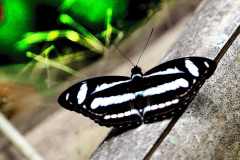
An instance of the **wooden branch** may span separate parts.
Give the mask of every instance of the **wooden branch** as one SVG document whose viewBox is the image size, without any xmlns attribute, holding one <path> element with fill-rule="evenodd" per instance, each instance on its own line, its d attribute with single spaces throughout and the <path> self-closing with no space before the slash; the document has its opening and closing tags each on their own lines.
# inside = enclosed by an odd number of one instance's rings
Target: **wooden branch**
<svg viewBox="0 0 240 160">
<path fill-rule="evenodd" d="M 240 129 L 239 125 L 240 117 L 240 65 L 237 59 L 240 49 L 240 37 L 238 37 L 221 61 L 214 75 L 206 82 L 193 102 L 192 102 L 187 111 L 179 120 L 173 129 L 160 146 L 151 159 L 234 159 L 239 158 L 240 142 Z M 188 24 L 176 43 L 168 53 L 164 60 L 187 56 L 200 56 L 214 58 L 229 38 L 232 33 L 240 24 L 240 5 L 239 1 L 233 0 L 220 0 L 216 1 L 212 0 L 205 0 L 198 9 L 192 19 Z M 143 159 L 147 152 L 155 142 L 170 120 L 150 125 L 146 125 L 105 142 L 96 152 L 91 159 L 97 160 L 124 159 Z"/>
<path fill-rule="evenodd" d="M 43 159 L 35 150 L 26 140 L 17 130 L 17 129 L 13 127 L 11 123 L 6 119 L 4 115 L 0 112 L 0 132 L 4 134 L 7 137 L 9 141 L 11 141 L 14 146 L 24 155 L 26 159 L 31 160 L 43 160 Z"/>
</svg>

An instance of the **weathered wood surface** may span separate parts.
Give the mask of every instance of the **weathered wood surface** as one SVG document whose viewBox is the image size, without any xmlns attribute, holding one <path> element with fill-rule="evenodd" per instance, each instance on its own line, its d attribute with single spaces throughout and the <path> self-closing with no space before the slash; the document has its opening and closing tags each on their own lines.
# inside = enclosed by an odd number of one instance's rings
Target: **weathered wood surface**
<svg viewBox="0 0 240 160">
<path fill-rule="evenodd" d="M 240 64 L 239 60 L 240 46 L 240 36 L 239 36 L 222 59 L 215 73 L 204 85 L 195 99 L 191 104 L 185 114 L 179 120 L 173 129 L 160 146 L 151 159 L 162 159 L 166 160 L 179 159 L 184 159 L 207 160 L 214 159 L 239 160 L 240 158 L 240 75 Z M 188 24 L 176 43 L 168 53 L 164 61 L 178 57 L 189 56 L 201 56 L 214 58 L 237 26 L 240 25 L 240 0 L 205 0 L 198 9 L 192 19 Z M 149 149 L 157 139 L 161 132 L 169 121 L 141 126 L 140 128 L 127 132 L 106 142 L 97 150 L 91 159 L 98 160 L 119 160 L 125 159 L 138 160 L 142 159 Z"/>
</svg>

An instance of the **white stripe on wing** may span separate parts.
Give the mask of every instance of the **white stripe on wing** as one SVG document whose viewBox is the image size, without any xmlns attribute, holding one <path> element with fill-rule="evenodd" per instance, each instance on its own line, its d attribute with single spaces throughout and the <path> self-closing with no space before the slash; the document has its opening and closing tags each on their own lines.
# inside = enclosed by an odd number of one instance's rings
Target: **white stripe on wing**
<svg viewBox="0 0 240 160">
<path fill-rule="evenodd" d="M 149 75 L 144 76 L 144 77 L 148 77 L 160 75 L 165 75 L 172 74 L 183 73 L 183 71 L 181 71 L 176 67 L 174 68 L 169 68 L 163 71 L 159 71 L 151 74 Z"/>
<path fill-rule="evenodd" d="M 97 86 L 93 92 L 92 93 L 98 92 L 106 89 L 120 84 L 129 82 L 131 80 L 124 80 L 126 81 L 121 81 L 110 83 L 104 83 L 100 85 L 97 85 Z"/>
<path fill-rule="evenodd" d="M 137 109 L 131 109 L 131 110 L 121 113 L 116 114 L 106 115 L 104 117 L 105 120 L 109 119 L 113 119 L 127 117 L 132 115 L 136 115 L 141 117 L 141 116 Z"/>
<path fill-rule="evenodd" d="M 189 85 L 188 81 L 182 78 L 181 78 L 174 81 L 153 87 L 147 89 L 143 91 L 139 91 L 134 93 L 128 93 L 121 95 L 112 96 L 108 97 L 102 97 L 96 98 L 92 101 L 91 106 L 92 109 L 96 109 L 101 106 L 106 106 L 123 103 L 134 99 L 138 96 L 146 97 L 149 96 L 165 93 L 165 92 L 178 89 L 178 88 L 183 87 L 185 88 L 189 86 Z"/>
<path fill-rule="evenodd" d="M 136 97 L 135 96 L 133 93 L 128 93 L 126 94 L 114 96 L 106 97 L 95 98 L 91 104 L 91 108 L 93 109 L 97 109 L 100 106 L 106 106 L 116 104 L 122 103 L 127 101 L 132 100 Z"/>
<path fill-rule="evenodd" d="M 168 101 L 160 104 L 150 105 L 144 108 L 143 114 L 145 114 L 147 112 L 155 110 L 164 108 L 171 105 L 176 104 L 179 102 L 179 99 L 173 99 L 175 100 Z"/>
</svg>

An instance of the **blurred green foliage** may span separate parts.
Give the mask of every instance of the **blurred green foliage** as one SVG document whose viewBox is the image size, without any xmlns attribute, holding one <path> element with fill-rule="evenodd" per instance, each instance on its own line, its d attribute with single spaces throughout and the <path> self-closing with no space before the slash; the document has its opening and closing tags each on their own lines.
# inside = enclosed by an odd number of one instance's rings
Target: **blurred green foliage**
<svg viewBox="0 0 240 160">
<path fill-rule="evenodd" d="M 95 25 L 103 24 L 105 22 L 106 16 L 107 11 L 109 8 L 113 10 L 112 17 L 113 15 L 113 19 L 118 18 L 122 18 L 125 16 L 127 8 L 127 0 L 65 0 L 61 7 L 63 11 L 69 11 L 73 14 L 76 15 L 81 18 L 81 19 L 87 23 L 89 23 Z"/>
<path fill-rule="evenodd" d="M 0 0 L 0 5 L 3 11 L 2 17 L 0 23 L 0 55 L 8 55 L 7 59 L 14 62 L 19 59 L 19 62 L 27 60 L 25 53 L 28 50 L 34 49 L 35 53 L 41 53 L 41 49 L 46 45 L 56 44 L 54 43 L 65 38 L 63 36 L 59 36 L 62 30 L 72 30 L 78 32 L 80 39 L 82 39 L 86 42 L 76 43 L 79 38 L 76 38 L 75 33 L 72 38 L 68 35 L 65 39 L 70 40 L 73 45 L 68 42 L 61 46 L 68 47 L 72 47 L 76 44 L 80 45 L 80 49 L 87 49 L 98 53 L 103 52 L 103 44 L 107 47 L 114 42 L 117 42 L 122 39 L 130 27 L 147 16 L 148 8 L 161 0 L 137 0 L 139 1 L 131 0 Z M 40 33 L 47 34 L 43 36 L 36 36 L 41 34 Z"/>
<path fill-rule="evenodd" d="M 106 0 L 0 0 L 0 6 L 2 10 L 0 17 L 0 80 L 11 80 L 29 83 L 30 82 L 37 86 L 37 88 L 48 88 L 55 85 L 54 82 L 63 80 L 70 75 L 76 75 L 76 70 L 94 61 L 98 58 L 104 55 L 104 53 L 111 44 L 120 42 L 127 35 L 131 27 L 137 27 L 136 23 L 143 20 L 147 17 L 150 9 L 156 6 L 161 0 Z"/>
<path fill-rule="evenodd" d="M 2 2 L 3 14 L 2 22 L 0 22 L 0 46 L 1 50 L 12 50 L 15 42 L 21 38 L 22 34 L 30 30 L 31 26 L 31 19 L 32 15 L 29 9 L 27 4 L 22 1 L 16 0 L 6 0 Z"/>
</svg>

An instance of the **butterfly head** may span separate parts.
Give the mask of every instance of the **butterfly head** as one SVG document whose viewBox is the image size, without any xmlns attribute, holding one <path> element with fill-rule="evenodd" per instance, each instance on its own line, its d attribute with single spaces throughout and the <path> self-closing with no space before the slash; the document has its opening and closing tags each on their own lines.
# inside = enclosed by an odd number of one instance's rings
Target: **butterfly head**
<svg viewBox="0 0 240 160">
<path fill-rule="evenodd" d="M 134 79 L 136 77 L 142 77 L 143 75 L 141 68 L 137 66 L 134 66 L 131 71 L 131 78 Z"/>
</svg>

